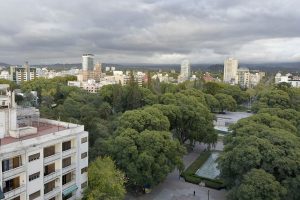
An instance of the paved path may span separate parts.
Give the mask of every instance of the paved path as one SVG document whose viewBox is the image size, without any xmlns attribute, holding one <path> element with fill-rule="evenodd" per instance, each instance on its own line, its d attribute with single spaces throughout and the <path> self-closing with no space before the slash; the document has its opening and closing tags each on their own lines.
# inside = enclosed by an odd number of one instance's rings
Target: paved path
<svg viewBox="0 0 300 200">
<path fill-rule="evenodd" d="M 197 200 L 201 199 L 206 200 L 208 199 L 208 189 L 209 191 L 209 200 L 225 200 L 226 191 L 222 190 L 216 190 L 208 188 L 202 187 L 197 186 L 197 185 L 186 182 L 181 177 L 179 181 L 179 170 L 175 170 L 170 174 L 169 174 L 165 181 L 161 183 L 152 190 L 150 194 L 146 194 L 138 197 L 134 197 L 128 194 L 126 198 L 128 200 L 193 200 Z M 198 157 L 199 153 L 205 149 L 205 145 L 197 145 L 193 152 L 190 153 L 183 157 L 183 160 L 186 167 L 188 166 Z M 216 146 L 216 150 L 223 150 L 223 144 L 219 141 Z M 195 190 L 195 196 L 193 195 Z"/>
</svg>

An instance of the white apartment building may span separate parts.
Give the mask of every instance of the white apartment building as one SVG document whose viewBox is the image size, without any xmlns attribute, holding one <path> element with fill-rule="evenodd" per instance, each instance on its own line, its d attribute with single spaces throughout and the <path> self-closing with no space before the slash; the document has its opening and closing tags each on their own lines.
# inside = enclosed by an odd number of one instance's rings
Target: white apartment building
<svg viewBox="0 0 300 200">
<path fill-rule="evenodd" d="M 8 71 L 1 71 L 0 75 L 0 79 L 6 79 L 6 80 L 10 79 L 10 76 Z"/>
<path fill-rule="evenodd" d="M 293 76 L 293 75 L 289 73 L 285 75 L 280 74 L 282 73 L 277 73 L 275 77 L 275 84 L 281 83 L 286 82 L 284 83 L 288 83 L 293 87 L 295 87 L 300 88 L 300 77 L 298 76 Z"/>
<path fill-rule="evenodd" d="M 17 107 L 14 101 L 14 92 L 7 91 L 8 85 L 0 85 L 0 188 L 0 199 L 11 200 L 61 200 L 68 199 L 73 200 L 81 198 L 83 190 L 87 185 L 88 149 L 88 133 L 84 130 L 84 126 L 70 123 L 40 118 L 38 110 L 33 108 L 27 109 Z"/>
<path fill-rule="evenodd" d="M 178 77 L 178 82 L 183 82 L 189 80 L 191 76 L 191 66 L 189 60 L 183 60 L 181 64 L 181 68 L 180 75 Z"/>
<path fill-rule="evenodd" d="M 242 68 L 238 68 L 237 72 L 238 76 L 238 84 L 242 86 L 243 87 L 248 88 L 250 85 L 250 72 L 248 68 L 246 68 L 240 67 Z"/>
<path fill-rule="evenodd" d="M 238 60 L 237 60 L 233 58 L 226 58 L 224 62 L 224 76 L 223 80 L 225 83 L 236 84 L 238 83 L 238 76 L 237 72 L 238 68 Z"/>
</svg>

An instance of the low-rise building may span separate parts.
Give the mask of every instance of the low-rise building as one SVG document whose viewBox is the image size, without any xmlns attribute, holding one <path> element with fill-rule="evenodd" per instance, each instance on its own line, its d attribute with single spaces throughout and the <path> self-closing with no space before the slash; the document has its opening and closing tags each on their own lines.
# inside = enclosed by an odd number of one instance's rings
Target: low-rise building
<svg viewBox="0 0 300 200">
<path fill-rule="evenodd" d="M 14 92 L 8 91 L 8 85 L 0 85 L 0 171 L 0 199 L 14 200 L 43 199 L 48 200 L 81 199 L 83 191 L 87 184 L 88 150 L 88 133 L 84 130 L 84 126 L 70 123 L 40 118 L 38 110 L 34 108 L 22 108 L 17 106 L 14 100 Z"/>
<path fill-rule="evenodd" d="M 285 75 L 280 74 L 282 73 L 277 73 L 275 77 L 275 84 L 281 83 L 286 82 L 284 83 L 289 83 L 292 87 L 296 87 L 299 88 L 300 86 L 300 76 L 293 76 L 293 75 L 289 73 Z"/>
</svg>

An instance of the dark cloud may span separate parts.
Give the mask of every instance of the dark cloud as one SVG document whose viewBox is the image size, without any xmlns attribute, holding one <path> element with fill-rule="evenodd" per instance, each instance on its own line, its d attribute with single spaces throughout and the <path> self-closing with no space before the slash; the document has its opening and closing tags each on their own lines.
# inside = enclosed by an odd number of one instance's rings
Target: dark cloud
<svg viewBox="0 0 300 200">
<path fill-rule="evenodd" d="M 19 64 L 28 59 L 32 63 L 71 62 L 79 62 L 81 53 L 90 52 L 96 54 L 98 58 L 104 62 L 129 62 L 172 63 L 180 62 L 183 58 L 188 58 L 194 63 L 221 63 L 225 57 L 234 56 L 244 62 L 258 62 L 299 61 L 300 43 L 300 13 L 296 11 L 300 4 L 299 0 L 267 0 L 263 1 L 259 0 L 246 1 L 234 0 L 214 0 L 210 1 L 204 0 L 112 0 L 108 1 L 82 0 L 65 1 L 55 0 L 11 0 L 1 2 L 0 11 L 0 61 Z"/>
</svg>

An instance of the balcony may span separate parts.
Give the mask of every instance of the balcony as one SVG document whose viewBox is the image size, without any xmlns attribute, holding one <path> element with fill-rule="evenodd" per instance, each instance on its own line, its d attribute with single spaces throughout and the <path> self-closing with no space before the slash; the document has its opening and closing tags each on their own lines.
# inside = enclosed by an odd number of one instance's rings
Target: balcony
<svg viewBox="0 0 300 200">
<path fill-rule="evenodd" d="M 45 157 L 44 160 L 44 165 L 46 165 L 56 160 L 60 159 L 61 155 L 60 151 L 59 153 L 57 153 L 48 157 Z"/>
<path fill-rule="evenodd" d="M 3 172 L 3 178 L 4 180 L 8 178 L 19 174 L 25 172 L 25 168 L 24 165 L 22 166 L 20 166 L 16 168 L 11 169 L 7 171 Z"/>
<path fill-rule="evenodd" d="M 21 186 L 17 188 L 10 191 L 4 193 L 5 199 L 9 199 L 16 196 L 21 194 L 21 193 L 25 192 L 26 188 L 25 189 L 25 185 L 19 185 Z"/>
<path fill-rule="evenodd" d="M 61 175 L 61 170 L 55 170 L 57 171 L 53 172 L 52 173 L 45 176 L 44 177 L 44 182 L 48 182 L 55 179 L 56 178 Z"/>
<path fill-rule="evenodd" d="M 63 191 L 64 190 L 72 186 L 72 185 L 76 185 L 76 182 L 74 178 L 73 180 L 72 180 L 64 185 L 62 187 Z"/>
<path fill-rule="evenodd" d="M 64 174 L 71 171 L 76 169 L 76 164 L 72 164 L 68 166 L 67 166 L 62 169 L 62 173 Z"/>
<path fill-rule="evenodd" d="M 62 152 L 62 157 L 67 157 L 68 156 L 76 153 L 76 148 L 72 148 L 70 149 L 69 149 L 65 151 Z"/>
<path fill-rule="evenodd" d="M 44 195 L 44 199 L 47 200 L 52 198 L 56 196 L 61 192 L 61 188 L 59 187 L 55 187 L 54 189 L 49 192 L 45 194 Z"/>
</svg>

